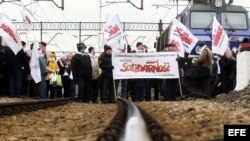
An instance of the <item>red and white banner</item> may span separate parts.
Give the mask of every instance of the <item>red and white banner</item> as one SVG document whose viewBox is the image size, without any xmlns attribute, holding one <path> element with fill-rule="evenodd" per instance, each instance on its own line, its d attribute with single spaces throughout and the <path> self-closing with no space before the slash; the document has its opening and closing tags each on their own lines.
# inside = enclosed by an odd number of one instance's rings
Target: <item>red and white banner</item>
<svg viewBox="0 0 250 141">
<path fill-rule="evenodd" d="M 169 43 L 175 44 L 177 46 L 176 51 L 178 52 L 179 56 L 184 57 L 184 55 L 185 51 L 189 53 L 191 52 L 191 51 L 195 46 L 198 41 L 198 40 L 183 24 L 176 19 L 175 18 L 172 22 L 170 33 Z"/>
<path fill-rule="evenodd" d="M 177 56 L 177 52 L 158 52 L 154 53 L 112 53 L 112 63 L 114 67 L 113 72 L 113 78 L 116 79 L 122 79 L 143 78 L 179 78 L 178 62 L 176 60 Z"/>
<path fill-rule="evenodd" d="M 25 27 L 25 28 L 30 30 L 32 27 L 32 23 L 28 15 L 27 11 L 23 8 L 23 10 L 21 12 L 22 17 Z"/>
<path fill-rule="evenodd" d="M 33 46 L 31 59 L 30 66 L 31 71 L 31 75 L 35 82 L 35 83 L 39 83 L 41 80 L 41 74 L 39 62 L 39 57 L 38 53 L 39 43 L 37 42 L 33 42 Z"/>
<path fill-rule="evenodd" d="M 8 47 L 10 47 L 12 51 L 16 54 L 22 49 L 22 46 L 21 41 L 18 35 L 14 26 L 9 19 L 9 18 L 6 17 L 5 14 L 0 14 L 0 36 L 2 36 L 3 40 L 4 40 Z"/>
<path fill-rule="evenodd" d="M 229 39 L 227 34 L 223 28 L 217 20 L 215 16 L 213 20 L 212 38 L 212 52 L 217 54 L 224 55 L 225 52 L 229 42 Z"/>
<path fill-rule="evenodd" d="M 107 20 L 103 28 L 104 37 L 103 42 L 103 43 L 108 45 L 112 47 L 112 51 L 115 52 L 123 52 L 125 51 L 124 40 L 124 33 L 120 23 L 119 17 L 117 15 L 113 17 L 108 15 Z"/>
</svg>

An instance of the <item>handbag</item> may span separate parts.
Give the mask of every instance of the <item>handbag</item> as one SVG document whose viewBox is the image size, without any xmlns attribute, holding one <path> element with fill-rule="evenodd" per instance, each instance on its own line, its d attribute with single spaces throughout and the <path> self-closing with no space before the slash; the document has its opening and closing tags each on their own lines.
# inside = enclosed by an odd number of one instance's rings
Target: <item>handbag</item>
<svg viewBox="0 0 250 141">
<path fill-rule="evenodd" d="M 56 80 L 53 84 L 53 87 L 62 87 L 63 86 L 62 83 L 62 79 L 61 75 L 57 74 Z"/>
</svg>

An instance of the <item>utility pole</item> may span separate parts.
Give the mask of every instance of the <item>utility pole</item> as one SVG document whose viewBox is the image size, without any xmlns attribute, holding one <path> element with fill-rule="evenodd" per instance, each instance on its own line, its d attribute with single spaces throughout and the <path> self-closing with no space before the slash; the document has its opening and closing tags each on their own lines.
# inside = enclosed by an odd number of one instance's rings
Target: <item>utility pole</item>
<svg viewBox="0 0 250 141">
<path fill-rule="evenodd" d="M 162 19 L 160 19 L 158 26 L 159 24 L 159 35 L 161 35 L 163 28 L 162 29 L 163 22 L 162 24 Z"/>
<path fill-rule="evenodd" d="M 178 6 L 179 8 L 178 4 L 178 0 L 176 0 L 177 10 L 177 17 L 178 15 Z"/>
<path fill-rule="evenodd" d="M 81 43 L 81 22 L 79 22 L 79 43 Z"/>
<path fill-rule="evenodd" d="M 42 35 L 43 33 L 43 25 L 41 21 L 40 24 L 41 27 L 40 32 L 40 41 L 43 41 Z"/>
</svg>

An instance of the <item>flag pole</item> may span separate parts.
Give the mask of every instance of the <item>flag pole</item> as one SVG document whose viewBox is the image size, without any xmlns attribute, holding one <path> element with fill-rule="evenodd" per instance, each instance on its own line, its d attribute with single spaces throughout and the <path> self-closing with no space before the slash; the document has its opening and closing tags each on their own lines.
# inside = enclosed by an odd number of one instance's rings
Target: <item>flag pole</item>
<svg viewBox="0 0 250 141">
<path fill-rule="evenodd" d="M 115 80 L 113 78 L 113 82 L 114 92 L 115 100 L 117 103 L 117 94 L 116 89 Z"/>
<path fill-rule="evenodd" d="M 180 95 L 181 96 L 180 98 L 182 101 L 183 96 L 181 83 L 180 76 L 178 79 L 179 83 Z"/>
</svg>

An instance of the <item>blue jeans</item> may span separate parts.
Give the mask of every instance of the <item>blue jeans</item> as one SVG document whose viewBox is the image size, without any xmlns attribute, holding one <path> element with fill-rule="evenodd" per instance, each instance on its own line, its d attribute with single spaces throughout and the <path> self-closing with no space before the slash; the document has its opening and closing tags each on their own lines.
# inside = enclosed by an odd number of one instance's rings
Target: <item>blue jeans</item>
<svg viewBox="0 0 250 141">
<path fill-rule="evenodd" d="M 21 96 L 22 84 L 22 71 L 21 69 L 17 69 L 17 70 L 10 71 L 9 76 L 10 76 L 9 79 L 10 80 L 9 83 L 10 96 L 13 97 L 19 97 Z"/>
<path fill-rule="evenodd" d="M 42 74 L 41 76 L 41 80 L 38 84 L 38 88 L 39 94 L 41 99 L 45 99 L 48 98 L 47 93 L 47 87 L 45 79 L 46 74 Z"/>
</svg>

